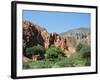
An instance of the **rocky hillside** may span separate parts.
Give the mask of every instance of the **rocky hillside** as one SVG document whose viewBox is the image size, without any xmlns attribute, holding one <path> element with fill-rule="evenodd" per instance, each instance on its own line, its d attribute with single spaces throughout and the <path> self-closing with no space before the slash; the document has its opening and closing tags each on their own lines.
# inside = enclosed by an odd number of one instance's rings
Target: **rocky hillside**
<svg viewBox="0 0 100 80">
<path fill-rule="evenodd" d="M 90 29 L 88 28 L 76 28 L 78 29 L 74 29 L 64 32 L 60 33 L 60 36 L 64 37 L 68 37 L 69 36 L 75 38 L 75 40 L 77 44 L 80 43 L 85 43 L 90 44 Z"/>
<path fill-rule="evenodd" d="M 45 48 L 49 48 L 51 46 L 59 47 L 60 48 L 66 52 L 66 54 L 69 50 L 70 53 L 74 53 L 75 51 L 74 47 L 73 49 L 73 45 L 75 42 L 75 38 L 73 37 L 68 37 L 64 38 L 66 37 L 61 37 L 59 34 L 55 33 L 50 33 L 45 29 L 35 24 L 28 21 L 24 21 L 22 22 L 23 32 L 23 51 L 25 54 L 25 49 L 29 47 L 33 47 L 35 45 L 39 44 Z"/>
</svg>

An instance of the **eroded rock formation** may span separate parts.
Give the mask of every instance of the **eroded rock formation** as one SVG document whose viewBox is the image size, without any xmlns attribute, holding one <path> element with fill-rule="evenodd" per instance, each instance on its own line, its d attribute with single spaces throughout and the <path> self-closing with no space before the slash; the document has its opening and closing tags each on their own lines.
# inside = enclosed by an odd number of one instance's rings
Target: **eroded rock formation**
<svg viewBox="0 0 100 80">
<path fill-rule="evenodd" d="M 23 29 L 23 50 L 25 53 L 25 49 L 28 47 L 32 47 L 37 44 L 39 44 L 46 48 L 48 48 L 53 45 L 54 46 L 59 47 L 63 50 L 64 50 L 67 55 L 66 50 L 67 52 L 70 51 L 72 53 L 76 52 L 75 51 L 74 47 L 73 49 L 72 47 L 74 40 L 75 39 L 70 37 L 66 38 L 62 37 L 58 34 L 56 33 L 51 33 L 47 32 L 47 30 L 43 28 L 42 28 L 39 26 L 33 23 L 27 21 L 23 21 L 22 23 Z"/>
</svg>

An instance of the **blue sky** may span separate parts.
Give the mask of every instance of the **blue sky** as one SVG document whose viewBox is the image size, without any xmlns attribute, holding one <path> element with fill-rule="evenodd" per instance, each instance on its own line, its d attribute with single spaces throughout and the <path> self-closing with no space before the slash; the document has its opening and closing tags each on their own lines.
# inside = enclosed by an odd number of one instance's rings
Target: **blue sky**
<svg viewBox="0 0 100 80">
<path fill-rule="evenodd" d="M 90 21 L 91 15 L 88 13 L 80 13 L 66 12 L 54 12 L 40 11 L 23 10 L 22 18 L 23 20 L 27 20 L 32 22 L 42 27 L 46 28 L 48 32 L 55 32 L 59 33 L 67 31 L 71 29 L 84 27 L 85 28 L 89 28 L 90 26 Z"/>
</svg>

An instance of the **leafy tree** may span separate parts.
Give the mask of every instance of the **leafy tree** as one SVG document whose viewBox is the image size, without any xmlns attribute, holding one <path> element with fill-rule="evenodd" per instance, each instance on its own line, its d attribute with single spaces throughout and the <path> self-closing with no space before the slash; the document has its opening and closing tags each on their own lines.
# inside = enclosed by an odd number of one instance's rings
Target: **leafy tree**
<svg viewBox="0 0 100 80">
<path fill-rule="evenodd" d="M 34 55 L 44 55 L 45 53 L 45 48 L 42 46 L 38 44 L 39 45 L 37 45 L 33 47 L 34 51 L 33 49 Z"/>
<path fill-rule="evenodd" d="M 45 55 L 46 60 L 47 59 L 51 59 L 51 60 L 59 58 L 63 56 L 64 56 L 64 55 L 63 51 L 59 48 L 53 47 L 51 47 L 47 49 Z"/>
<path fill-rule="evenodd" d="M 38 44 L 39 45 L 33 46 L 35 47 L 26 48 L 26 55 L 31 55 L 29 56 L 35 55 L 39 55 L 43 56 L 45 52 L 45 48 Z"/>
</svg>

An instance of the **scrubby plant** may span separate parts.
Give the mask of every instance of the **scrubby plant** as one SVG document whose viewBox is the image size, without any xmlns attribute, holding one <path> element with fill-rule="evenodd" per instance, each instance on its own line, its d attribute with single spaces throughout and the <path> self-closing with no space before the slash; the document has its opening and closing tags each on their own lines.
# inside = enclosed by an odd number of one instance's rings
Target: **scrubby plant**
<svg viewBox="0 0 100 80">
<path fill-rule="evenodd" d="M 32 47 L 28 48 L 26 48 L 26 55 L 32 55 L 34 51 L 34 48 Z"/>
<path fill-rule="evenodd" d="M 78 53 L 72 56 L 79 58 L 81 59 L 79 60 L 76 59 L 77 61 L 81 63 L 83 60 L 83 62 L 82 66 L 84 64 L 86 66 L 90 66 L 91 64 L 91 52 L 90 45 L 84 44 L 80 44 L 76 47 L 78 47 Z M 73 57 L 73 59 L 74 59 L 74 58 Z"/>
<path fill-rule="evenodd" d="M 51 47 L 45 50 L 45 48 L 40 45 L 37 45 L 30 48 L 27 48 L 26 51 L 27 55 L 44 55 L 45 57 L 45 58 L 39 61 L 40 60 L 36 61 L 31 61 L 24 63 L 23 64 L 23 68 L 25 69 L 29 69 L 44 68 L 53 68 L 68 67 L 73 67 L 86 66 L 90 66 L 91 64 L 91 56 L 90 52 L 91 54 L 90 46 L 85 44 L 80 44 L 76 47 L 78 48 L 76 53 L 71 56 L 68 58 L 64 56 L 64 51 L 60 48 L 54 47 L 56 46 L 51 46 Z"/>
<path fill-rule="evenodd" d="M 23 62 L 23 69 L 30 69 L 31 67 L 31 62 L 33 61 L 29 61 L 27 62 Z"/>
<path fill-rule="evenodd" d="M 28 48 L 26 48 L 26 54 L 29 55 L 36 55 L 40 54 L 40 55 L 45 53 L 45 48 L 38 44 L 38 45 Z"/>
<path fill-rule="evenodd" d="M 83 44 L 79 43 L 76 47 L 76 51 L 80 51 L 83 46 Z"/>
<path fill-rule="evenodd" d="M 81 48 L 80 53 L 81 55 L 82 53 L 82 57 L 85 58 L 90 58 L 90 54 L 91 52 L 90 47 L 91 46 L 85 45 Z"/>
<path fill-rule="evenodd" d="M 37 45 L 33 47 L 34 51 L 33 49 L 34 55 L 44 55 L 45 53 L 45 48 L 42 46 L 38 44 L 39 45 Z"/>
<path fill-rule="evenodd" d="M 57 61 L 53 66 L 54 67 L 72 67 L 73 65 L 73 63 L 71 59 L 69 58 L 63 57 L 62 60 Z"/>
<path fill-rule="evenodd" d="M 47 59 L 51 59 L 51 60 L 59 58 L 63 56 L 64 56 L 64 55 L 63 51 L 59 48 L 53 47 L 51 47 L 47 49 L 45 55 L 46 60 Z"/>
<path fill-rule="evenodd" d="M 23 65 L 23 69 L 34 69 L 39 68 L 37 69 L 42 68 L 52 68 L 52 66 L 55 62 L 47 60 L 42 60 L 40 61 L 33 61 L 25 62 Z"/>
</svg>

